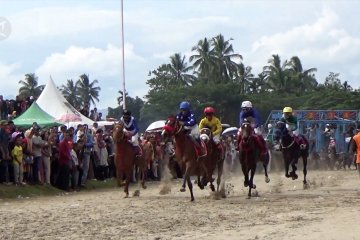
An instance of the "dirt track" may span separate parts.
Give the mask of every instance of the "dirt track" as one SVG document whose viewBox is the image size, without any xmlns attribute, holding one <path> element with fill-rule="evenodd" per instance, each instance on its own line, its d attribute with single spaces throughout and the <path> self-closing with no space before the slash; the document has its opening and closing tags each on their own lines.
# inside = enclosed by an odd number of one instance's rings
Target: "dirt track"
<svg viewBox="0 0 360 240">
<path fill-rule="evenodd" d="M 360 239 L 360 229 L 357 225 L 360 221 L 360 179 L 355 170 L 350 171 L 335 171 L 309 172 L 310 189 L 303 190 L 301 180 L 292 181 L 284 178 L 278 173 L 270 173 L 271 182 L 265 185 L 263 175 L 256 175 L 255 180 L 257 184 L 258 197 L 246 199 L 246 189 L 242 186 L 243 178 L 238 176 L 231 178 L 229 182 L 234 185 L 233 189 L 227 185 L 228 195 L 227 199 L 215 200 L 210 193 L 209 189 L 201 190 L 195 186 L 195 202 L 191 203 L 188 191 L 184 193 L 179 193 L 180 181 L 172 181 L 172 192 L 164 196 L 159 194 L 161 183 L 148 183 L 148 189 L 142 190 L 140 197 L 132 197 L 124 200 L 122 189 L 113 189 L 101 192 L 81 193 L 75 193 L 62 196 L 37 198 L 22 200 L 0 200 L 0 239 L 187 239 L 265 239 Z M 130 190 L 134 191 L 136 186 L 132 186 Z"/>
</svg>

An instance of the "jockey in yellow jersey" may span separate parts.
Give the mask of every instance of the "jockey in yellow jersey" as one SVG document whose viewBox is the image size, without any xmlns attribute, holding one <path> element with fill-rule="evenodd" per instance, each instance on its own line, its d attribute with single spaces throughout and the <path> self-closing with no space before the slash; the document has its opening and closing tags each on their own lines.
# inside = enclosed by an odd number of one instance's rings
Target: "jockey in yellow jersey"
<svg viewBox="0 0 360 240">
<path fill-rule="evenodd" d="M 222 151 L 222 147 L 220 143 L 220 135 L 222 131 L 222 126 L 220 120 L 216 117 L 214 116 L 215 110 L 214 108 L 210 107 L 206 107 L 204 110 L 205 117 L 200 121 L 199 125 L 199 129 L 208 128 L 211 130 L 213 138 L 213 140 L 220 151 L 221 153 Z"/>
</svg>

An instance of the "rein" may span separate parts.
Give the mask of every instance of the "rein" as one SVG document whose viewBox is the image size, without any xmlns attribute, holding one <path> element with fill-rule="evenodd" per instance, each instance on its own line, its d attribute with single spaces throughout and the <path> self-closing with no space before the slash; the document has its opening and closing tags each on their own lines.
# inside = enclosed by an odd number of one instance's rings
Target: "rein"
<svg viewBox="0 0 360 240">
<path fill-rule="evenodd" d="M 287 146 L 283 146 L 282 142 L 281 145 L 281 146 L 283 149 L 287 149 L 293 146 L 295 142 L 295 139 L 293 139 L 293 141 Z"/>
</svg>

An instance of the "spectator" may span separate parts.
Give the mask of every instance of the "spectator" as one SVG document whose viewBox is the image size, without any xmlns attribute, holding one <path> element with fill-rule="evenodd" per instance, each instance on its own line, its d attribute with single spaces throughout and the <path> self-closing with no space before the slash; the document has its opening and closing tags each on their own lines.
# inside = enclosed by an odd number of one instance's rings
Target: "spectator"
<svg viewBox="0 0 360 240">
<path fill-rule="evenodd" d="M 86 181 L 88 177 L 89 168 L 90 160 L 91 153 L 94 145 L 93 137 L 90 130 L 89 130 L 87 125 L 84 125 L 84 144 L 83 159 L 81 166 L 82 173 L 81 182 L 81 186 L 84 187 L 85 187 Z"/>
<path fill-rule="evenodd" d="M 33 128 L 34 135 L 32 138 L 32 143 L 33 157 L 34 155 L 33 162 L 34 160 L 32 172 L 33 180 L 32 178 L 33 183 L 38 184 L 42 183 L 41 182 L 40 175 L 40 170 L 42 163 L 42 148 L 46 146 L 47 147 L 48 146 L 47 142 L 43 141 L 40 135 L 40 129 L 38 128 Z"/>
<path fill-rule="evenodd" d="M 59 165 L 59 173 L 57 177 L 57 187 L 58 187 L 63 190 L 68 191 L 69 189 L 69 181 L 71 154 L 71 148 L 70 143 L 72 139 L 70 136 L 70 131 L 68 130 L 64 133 L 64 137 L 63 139 L 59 144 L 59 157 L 58 161 Z"/>
<path fill-rule="evenodd" d="M 107 178 L 108 166 L 108 154 L 103 134 L 103 130 L 102 129 L 98 129 L 96 133 L 95 140 L 94 148 L 96 159 L 98 161 L 96 161 L 98 176 L 100 180 L 104 180 Z"/>
<path fill-rule="evenodd" d="M 10 164 L 11 159 L 9 151 L 10 129 L 9 131 L 8 122 L 5 120 L 1 120 L 0 123 L 0 150 L 1 170 L 0 175 L 2 178 L 0 181 L 5 183 L 6 184 L 10 184 L 9 166 Z"/>
<path fill-rule="evenodd" d="M 53 140 L 52 140 L 48 137 L 50 136 L 48 131 L 43 131 L 41 135 L 41 137 L 44 143 L 44 145 L 41 150 L 42 154 L 41 164 L 43 171 L 42 170 L 43 174 L 42 173 L 41 178 L 45 184 L 50 185 L 51 165 L 51 160 L 50 160 L 52 153 L 52 148 Z"/>
<path fill-rule="evenodd" d="M 22 138 L 21 134 L 19 134 L 15 137 L 14 142 L 15 140 L 15 145 L 11 153 L 13 159 L 14 179 L 14 183 L 17 185 L 23 185 L 23 153 L 22 142 Z"/>
</svg>

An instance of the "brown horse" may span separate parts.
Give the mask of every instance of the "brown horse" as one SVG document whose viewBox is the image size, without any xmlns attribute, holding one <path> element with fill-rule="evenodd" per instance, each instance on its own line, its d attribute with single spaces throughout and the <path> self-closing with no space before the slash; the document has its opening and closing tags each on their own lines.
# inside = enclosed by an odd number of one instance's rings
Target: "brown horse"
<svg viewBox="0 0 360 240">
<path fill-rule="evenodd" d="M 224 146 L 220 146 L 223 148 L 221 151 L 218 147 L 215 142 L 214 142 L 212 133 L 210 129 L 206 128 L 200 130 L 202 140 L 205 142 L 207 149 L 207 154 L 204 158 L 204 163 L 207 169 L 207 173 L 208 175 L 202 179 L 202 185 L 205 186 L 207 185 L 207 182 L 210 182 L 210 187 L 212 191 L 215 191 L 215 188 L 213 184 L 214 178 L 213 180 L 212 175 L 217 167 L 218 171 L 217 174 L 217 191 L 219 191 L 221 181 L 221 177 L 223 172 L 224 158 L 225 160 L 224 154 Z M 202 137 L 205 136 L 207 137 Z"/>
<path fill-rule="evenodd" d="M 116 169 L 117 182 L 119 187 L 122 186 L 123 177 L 125 176 L 125 186 L 124 190 L 125 194 L 125 198 L 129 196 L 129 192 L 128 190 L 133 171 L 135 166 L 139 167 L 141 175 L 141 184 L 144 189 L 146 188 L 145 183 L 146 163 L 143 158 L 137 158 L 134 148 L 124 133 L 124 125 L 120 123 L 115 126 L 113 133 L 113 138 L 116 145 L 115 161 Z"/>
<path fill-rule="evenodd" d="M 175 153 L 176 159 L 184 172 L 182 188 L 180 189 L 181 193 L 185 191 L 185 184 L 187 183 L 191 196 L 191 201 L 194 201 L 193 188 L 190 177 L 192 175 L 198 175 L 198 184 L 201 189 L 205 187 L 201 184 L 200 177 L 202 172 L 205 172 L 203 176 L 208 176 L 207 169 L 203 167 L 204 163 L 203 159 L 198 159 L 195 148 L 193 140 L 188 136 L 184 130 L 182 125 L 174 118 L 169 118 L 163 130 L 162 134 L 163 138 L 170 137 L 174 137 L 175 141 Z"/>
<path fill-rule="evenodd" d="M 241 136 L 239 144 L 239 158 L 243 173 L 245 178 L 244 185 L 245 187 L 249 187 L 248 197 L 251 198 L 251 189 L 255 189 L 256 185 L 253 182 L 253 180 L 257 165 L 257 162 L 262 160 L 265 172 L 265 181 L 268 183 L 270 180 L 267 173 L 267 163 L 269 162 L 263 160 L 260 151 L 262 147 L 261 143 L 257 136 L 253 134 L 253 130 L 250 122 L 244 122 L 241 126 Z M 249 175 L 250 172 L 250 177 Z"/>
</svg>

